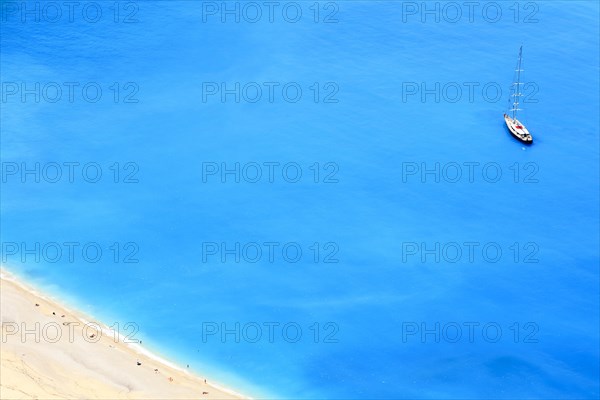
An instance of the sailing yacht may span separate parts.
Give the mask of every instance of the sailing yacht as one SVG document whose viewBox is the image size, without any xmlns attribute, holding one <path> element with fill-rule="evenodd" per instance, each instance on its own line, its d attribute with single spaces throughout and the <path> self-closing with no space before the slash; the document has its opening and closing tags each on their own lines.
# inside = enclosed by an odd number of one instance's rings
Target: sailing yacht
<svg viewBox="0 0 600 400">
<path fill-rule="evenodd" d="M 522 63 L 522 46 L 520 47 L 516 73 L 516 82 L 513 82 L 511 89 L 511 98 L 508 102 L 512 103 L 512 108 L 508 109 L 508 113 L 512 113 L 512 117 L 510 114 L 504 113 L 505 122 L 511 134 L 520 141 L 526 144 L 530 144 L 533 142 L 533 138 L 527 129 L 517 118 L 517 112 L 523 110 L 519 108 L 520 97 L 522 96 L 521 89 L 520 75 L 522 71 L 521 67 Z"/>
</svg>

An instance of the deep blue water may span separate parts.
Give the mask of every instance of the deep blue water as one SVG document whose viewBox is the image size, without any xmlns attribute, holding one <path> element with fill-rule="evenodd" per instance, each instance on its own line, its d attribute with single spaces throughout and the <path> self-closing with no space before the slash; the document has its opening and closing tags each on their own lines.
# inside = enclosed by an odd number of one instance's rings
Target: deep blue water
<svg viewBox="0 0 600 400">
<path fill-rule="evenodd" d="M 26 3 L 34 13 L 21 15 L 22 3 L 2 2 L 1 49 L 2 99 L 2 263 L 9 269 L 107 323 L 135 321 L 145 345 L 213 379 L 259 398 L 599 398 L 599 6 L 590 1 L 520 3 L 506 2 L 478 2 L 472 22 L 464 5 L 456 23 L 451 3 L 439 3 L 440 19 L 422 12 L 422 2 L 320 2 L 317 23 L 314 2 L 298 2 L 303 16 L 294 24 L 294 7 L 284 17 L 278 7 L 269 22 L 268 6 L 258 1 L 263 14 L 257 23 L 249 7 L 236 24 L 234 15 L 212 14 L 216 7 L 234 9 L 234 2 L 120 2 L 116 23 L 114 2 L 96 2 L 85 19 L 77 8 L 71 23 L 66 8 L 56 23 L 48 3 L 40 3 L 40 22 L 35 21 L 35 2 Z M 527 149 L 509 136 L 502 119 L 520 44 L 524 48 L 525 121 L 536 142 Z M 207 94 L 224 81 L 229 89 L 255 82 L 263 89 L 262 97 L 253 104 L 255 84 L 236 97 Z M 207 254 L 212 242 L 233 249 L 236 242 L 248 250 L 237 263 L 232 254 Z M 213 166 L 233 168 L 236 162 L 247 172 L 236 184 L 234 175 L 202 175 Z M 96 162 L 103 174 L 95 184 L 81 177 L 81 167 Z M 98 102 L 84 99 L 80 89 L 91 81 L 103 90 Z M 80 254 L 85 243 L 96 243 L 104 250 L 96 263 Z M 207 328 L 224 325 L 232 331 L 240 323 L 239 344 L 233 334 L 207 336 Z M 291 82 L 303 92 L 295 104 L 282 96 L 281 87 Z M 281 167 L 292 162 L 287 179 L 295 178 L 294 164 L 302 169 L 300 181 L 292 183 L 281 177 Z M 285 260 L 280 250 L 288 242 L 302 249 L 302 258 L 293 263 L 294 246 Z M 263 253 L 258 262 L 249 262 L 255 248 L 247 244 L 260 243 Z M 60 243 L 63 255 L 52 263 L 51 243 Z M 40 162 L 40 177 L 21 174 L 23 167 L 33 169 Z M 271 263 L 264 242 L 279 243 Z M 72 183 L 65 162 L 79 162 Z M 52 184 L 54 163 L 61 165 L 62 178 Z M 71 263 L 64 242 L 78 243 Z M 22 250 L 40 244 L 39 260 Z M 260 181 L 252 184 L 256 163 L 263 167 Z M 22 97 L 22 83 L 40 92 Z M 265 162 L 277 163 L 272 183 Z M 70 102 L 66 81 L 78 84 Z M 269 101 L 266 82 L 274 82 L 274 99 Z M 440 174 L 420 174 L 422 168 L 434 169 L 438 162 Z M 253 343 L 255 324 L 262 327 L 263 336 Z M 266 323 L 278 324 L 270 341 Z M 103 12 L 98 22 L 91 24 L 97 6 Z M 56 103 L 53 83 L 63 88 Z M 457 164 L 462 176 L 452 183 Z M 473 260 L 465 243 L 474 243 Z M 292 343 L 297 326 L 303 335 Z M 85 178 L 94 179 L 93 164 Z M 280 328 L 292 326 L 284 338 Z M 457 325 L 463 335 L 454 341 Z M 494 263 L 496 248 L 503 253 Z M 475 88 L 471 100 L 467 84 Z"/>
</svg>

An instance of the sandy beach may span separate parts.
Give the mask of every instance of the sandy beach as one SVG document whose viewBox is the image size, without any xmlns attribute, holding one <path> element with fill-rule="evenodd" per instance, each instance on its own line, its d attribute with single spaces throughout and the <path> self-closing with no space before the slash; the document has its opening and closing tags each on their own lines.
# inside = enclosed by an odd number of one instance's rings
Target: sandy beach
<svg viewBox="0 0 600 400">
<path fill-rule="evenodd" d="M 124 338 L 114 334 L 99 322 L 73 311 L 24 284 L 3 270 L 0 279 L 0 315 L 2 326 L 0 352 L 1 358 L 0 399 L 170 399 L 239 399 L 244 397 L 211 382 L 209 378 L 195 376 L 167 361 L 153 355 L 138 344 L 124 343 Z M 103 331 L 96 329 L 96 323 Z"/>
</svg>

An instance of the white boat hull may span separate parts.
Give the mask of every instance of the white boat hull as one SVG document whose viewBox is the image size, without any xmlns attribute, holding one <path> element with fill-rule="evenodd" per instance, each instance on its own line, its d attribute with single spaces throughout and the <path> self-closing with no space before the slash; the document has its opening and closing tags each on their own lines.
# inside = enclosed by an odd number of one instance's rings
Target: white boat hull
<svg viewBox="0 0 600 400">
<path fill-rule="evenodd" d="M 527 129 L 521 122 L 516 119 L 512 119 L 509 115 L 505 114 L 504 115 L 505 122 L 511 134 L 517 139 L 525 144 L 529 144 L 533 143 L 533 138 Z"/>
</svg>

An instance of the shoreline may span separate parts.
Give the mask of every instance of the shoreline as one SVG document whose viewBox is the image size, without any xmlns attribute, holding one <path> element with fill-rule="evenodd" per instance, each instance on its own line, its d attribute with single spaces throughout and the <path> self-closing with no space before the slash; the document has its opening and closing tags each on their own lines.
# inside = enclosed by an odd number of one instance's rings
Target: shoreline
<svg viewBox="0 0 600 400">
<path fill-rule="evenodd" d="M 0 398 L 39 398 L 154 399 L 162 398 L 181 399 L 251 399 L 233 390 L 195 374 L 144 347 L 141 343 L 127 343 L 123 334 L 73 308 L 31 286 L 22 279 L 7 271 L 4 266 L 0 268 L 0 320 L 2 324 L 0 354 L 3 373 L 0 382 Z"/>
</svg>

